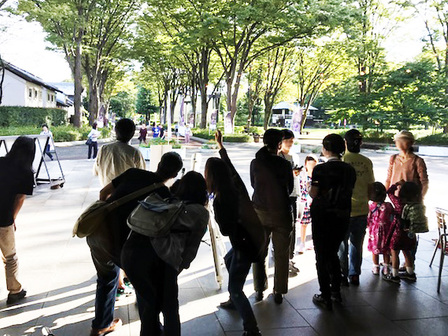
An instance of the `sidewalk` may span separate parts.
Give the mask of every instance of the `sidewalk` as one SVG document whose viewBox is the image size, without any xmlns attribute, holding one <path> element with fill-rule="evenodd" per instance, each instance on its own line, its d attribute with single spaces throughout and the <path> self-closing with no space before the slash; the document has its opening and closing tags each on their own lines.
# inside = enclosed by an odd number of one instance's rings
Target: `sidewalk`
<svg viewBox="0 0 448 336">
<path fill-rule="evenodd" d="M 28 197 L 17 221 L 17 247 L 20 264 L 21 279 L 28 292 L 27 298 L 18 305 L 6 306 L 6 294 L 4 273 L 0 271 L 0 336 L 41 335 L 42 326 L 51 327 L 57 336 L 88 335 L 93 314 L 96 276 L 85 239 L 72 238 L 71 231 L 75 220 L 84 208 L 97 198 L 100 187 L 97 177 L 91 175 L 92 162 L 85 160 L 61 161 L 67 179 L 64 188 L 51 191 L 46 184 L 39 186 L 32 197 Z M 264 336 L 317 335 L 447 335 L 448 325 L 448 266 L 444 267 L 441 294 L 436 293 L 439 253 L 432 268 L 428 268 L 434 246 L 432 240 L 436 235 L 432 232 L 421 236 L 416 265 L 417 283 L 403 283 L 399 286 L 388 283 L 370 273 L 372 265 L 370 256 L 366 251 L 360 287 L 343 288 L 344 305 L 335 307 L 333 312 L 321 311 L 311 301 L 312 295 L 318 291 L 313 251 L 307 251 L 304 255 L 295 257 L 301 271 L 297 277 L 290 279 L 290 289 L 282 305 L 276 305 L 271 296 L 255 304 L 251 273 L 244 289 L 250 300 Z M 180 294 L 180 312 L 183 335 L 234 336 L 242 334 L 242 324 L 237 313 L 217 309 L 217 305 L 228 298 L 225 277 L 223 289 L 219 289 L 215 281 L 213 262 L 210 247 L 203 243 L 196 259 L 189 270 L 183 271 L 179 278 Z M 120 298 L 117 304 L 116 316 L 123 320 L 124 326 L 110 335 L 139 335 L 139 323 L 134 296 Z M 229 149 L 229 153 L 245 180 L 248 176 L 248 165 L 255 149 L 251 146 L 240 148 L 236 146 Z M 272 259 L 269 267 L 270 283 L 266 296 L 272 291 Z M 188 170 L 192 150 L 188 150 L 186 165 Z"/>
</svg>

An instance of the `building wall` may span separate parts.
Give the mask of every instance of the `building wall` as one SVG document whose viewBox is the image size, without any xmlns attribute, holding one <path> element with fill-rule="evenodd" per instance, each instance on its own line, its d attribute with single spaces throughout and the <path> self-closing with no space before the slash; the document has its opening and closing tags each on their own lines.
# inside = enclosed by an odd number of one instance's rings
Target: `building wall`
<svg viewBox="0 0 448 336">
<path fill-rule="evenodd" d="M 7 70 L 6 69 L 4 80 L 2 87 L 3 90 L 2 103 L 3 106 L 25 106 L 26 100 L 25 93 L 26 85 L 26 81 L 23 79 Z"/>
<path fill-rule="evenodd" d="M 56 92 L 39 85 L 29 82 L 13 73 L 7 70 L 6 69 L 3 85 L 3 95 L 2 106 L 18 106 L 41 107 L 56 107 Z"/>
</svg>

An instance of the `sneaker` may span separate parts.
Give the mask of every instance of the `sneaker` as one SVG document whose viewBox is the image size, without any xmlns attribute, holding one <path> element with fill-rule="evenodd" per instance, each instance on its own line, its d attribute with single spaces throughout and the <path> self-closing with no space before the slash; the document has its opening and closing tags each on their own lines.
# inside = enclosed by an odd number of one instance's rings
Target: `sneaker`
<svg viewBox="0 0 448 336">
<path fill-rule="evenodd" d="M 414 282 L 417 280 L 416 275 L 415 273 L 411 274 L 407 272 L 404 273 L 400 274 L 399 273 L 399 277 L 402 279 L 403 279 Z"/>
<path fill-rule="evenodd" d="M 264 295 L 263 291 L 256 291 L 255 300 L 256 301 L 262 301 L 264 297 Z"/>
<path fill-rule="evenodd" d="M 342 276 L 341 281 L 341 286 L 348 287 L 349 287 L 349 282 L 347 278 L 347 277 Z"/>
<path fill-rule="evenodd" d="M 406 272 L 406 267 L 404 264 L 399 267 L 399 272 Z"/>
<path fill-rule="evenodd" d="M 243 336 L 260 336 L 262 335 L 260 331 L 244 331 L 242 335 Z"/>
<path fill-rule="evenodd" d="M 229 298 L 230 299 L 224 302 L 220 303 L 219 307 L 227 310 L 236 310 L 236 308 L 232 300 Z"/>
<path fill-rule="evenodd" d="M 332 303 L 331 299 L 326 299 L 320 294 L 315 294 L 313 297 L 312 301 L 317 305 L 318 305 L 328 310 L 332 310 Z"/>
<path fill-rule="evenodd" d="M 400 284 L 401 280 L 400 282 L 400 278 L 399 276 L 395 276 L 395 277 L 390 273 L 388 274 L 384 274 L 382 278 L 386 281 L 398 284 Z"/>
<path fill-rule="evenodd" d="M 114 319 L 110 325 L 108 327 L 100 329 L 92 328 L 90 334 L 90 336 L 101 336 L 105 335 L 114 331 L 122 325 L 122 323 L 121 319 L 117 318 L 118 319 Z"/>
<path fill-rule="evenodd" d="M 336 292 L 332 292 L 331 295 L 331 299 L 336 302 L 338 303 L 342 303 L 343 299 L 342 301 L 342 296 L 340 291 Z"/>
<path fill-rule="evenodd" d="M 292 260 L 290 260 L 289 263 L 289 272 L 292 272 L 297 273 L 301 271 L 297 268 Z"/>
<path fill-rule="evenodd" d="M 355 286 L 359 286 L 360 285 L 359 276 L 360 275 L 352 275 L 354 276 L 349 276 L 350 284 Z"/>
<path fill-rule="evenodd" d="M 274 292 L 274 302 L 277 304 L 282 304 L 283 300 L 283 294 Z"/>
<path fill-rule="evenodd" d="M 373 266 L 372 270 L 372 274 L 375 275 L 379 275 L 380 271 L 380 267 L 378 266 Z"/>
<path fill-rule="evenodd" d="M 298 254 L 300 255 L 304 253 L 305 249 L 305 247 L 303 243 L 302 242 L 299 246 L 298 250 Z"/>
<path fill-rule="evenodd" d="M 9 304 L 13 304 L 21 300 L 26 296 L 27 292 L 23 289 L 19 292 L 14 294 L 9 293 L 7 299 L 6 303 Z"/>
</svg>

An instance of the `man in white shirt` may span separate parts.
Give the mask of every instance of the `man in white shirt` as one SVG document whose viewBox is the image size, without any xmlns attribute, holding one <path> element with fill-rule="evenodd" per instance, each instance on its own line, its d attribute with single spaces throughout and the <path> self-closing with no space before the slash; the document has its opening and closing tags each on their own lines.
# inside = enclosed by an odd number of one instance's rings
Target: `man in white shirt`
<svg viewBox="0 0 448 336">
<path fill-rule="evenodd" d="M 115 126 L 116 137 L 117 141 L 111 144 L 105 145 L 100 148 L 94 167 L 94 175 L 98 175 L 102 186 L 108 185 L 114 178 L 120 175 L 130 168 L 146 169 L 146 164 L 139 150 L 129 145 L 128 142 L 131 140 L 135 133 L 135 125 L 133 121 L 129 119 L 120 119 Z"/>
</svg>

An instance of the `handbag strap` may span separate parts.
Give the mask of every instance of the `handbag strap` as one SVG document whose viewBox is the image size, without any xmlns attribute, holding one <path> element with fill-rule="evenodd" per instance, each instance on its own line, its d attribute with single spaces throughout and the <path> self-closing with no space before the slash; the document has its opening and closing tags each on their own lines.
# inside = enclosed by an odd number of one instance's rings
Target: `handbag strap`
<svg viewBox="0 0 448 336">
<path fill-rule="evenodd" d="M 117 200 L 112 202 L 109 206 L 109 210 L 115 209 L 116 208 L 133 200 L 134 199 L 144 195 L 164 186 L 165 186 L 164 183 L 160 182 L 159 183 L 155 183 L 149 186 L 145 187 L 125 196 L 120 198 Z"/>
</svg>

